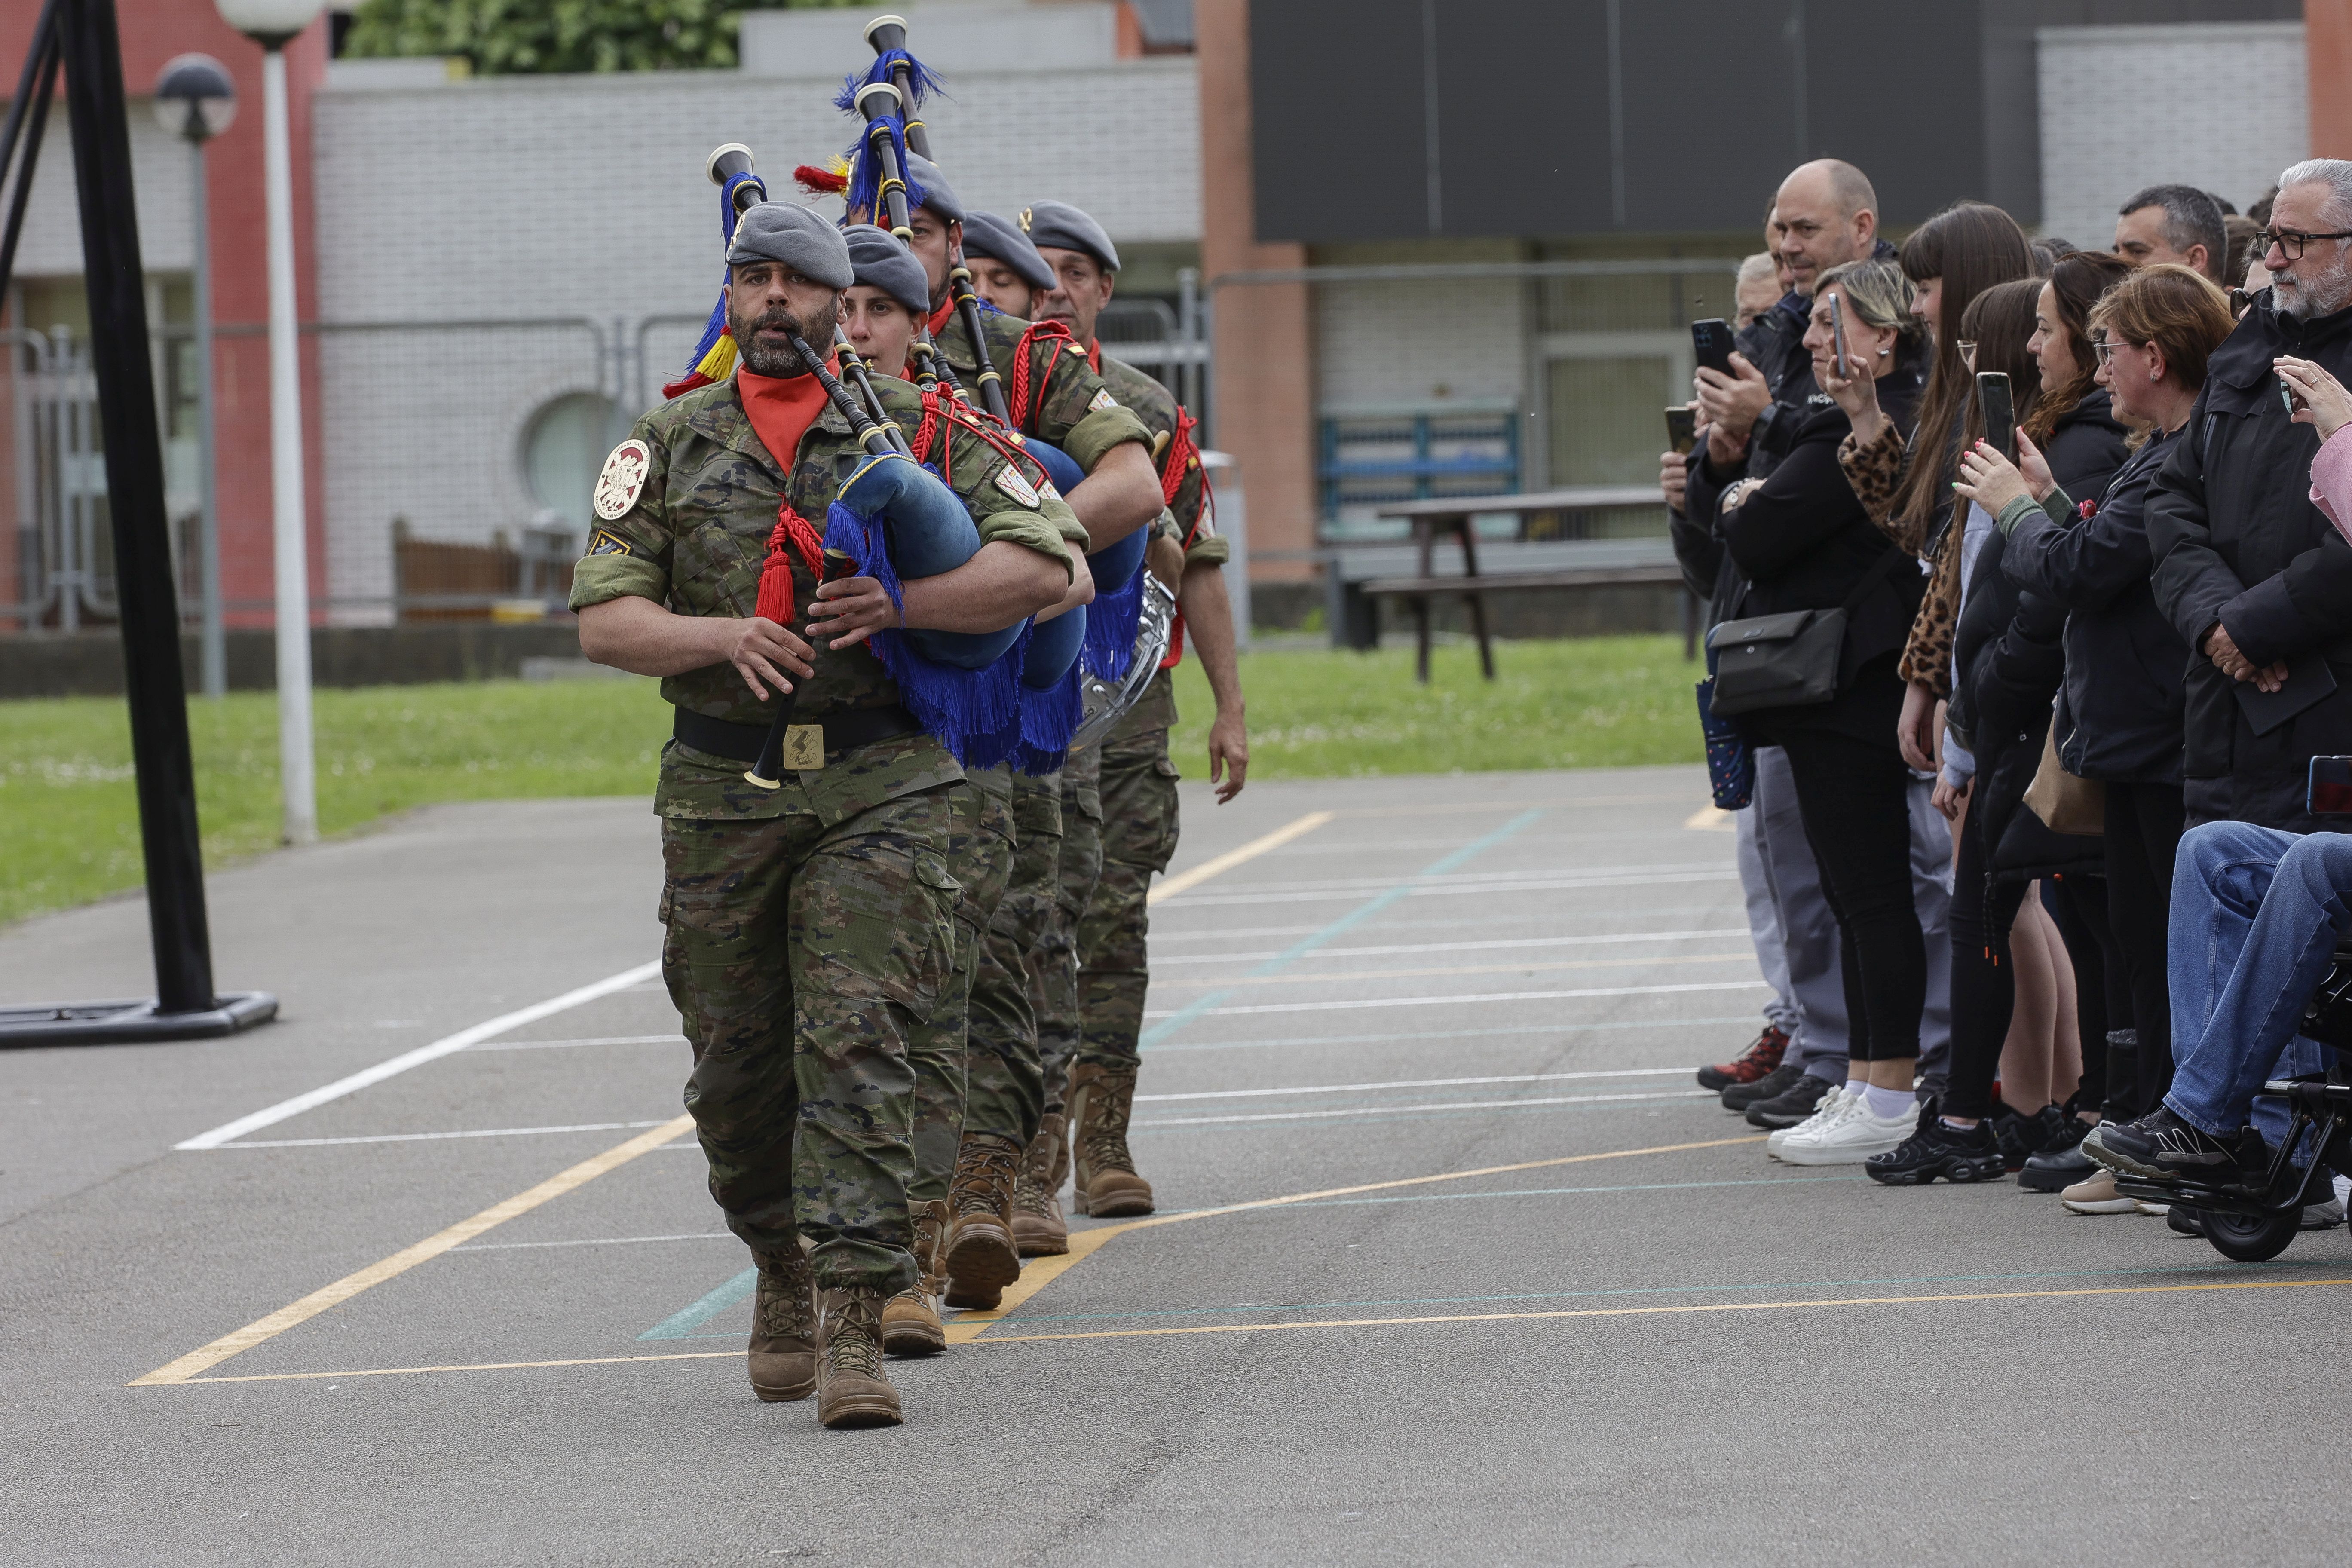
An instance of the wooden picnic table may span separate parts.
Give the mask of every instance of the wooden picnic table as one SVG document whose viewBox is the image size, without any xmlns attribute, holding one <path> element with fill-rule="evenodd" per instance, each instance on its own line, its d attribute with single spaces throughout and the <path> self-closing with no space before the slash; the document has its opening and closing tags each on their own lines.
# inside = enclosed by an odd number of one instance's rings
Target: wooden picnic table
<svg viewBox="0 0 2352 1568">
<path fill-rule="evenodd" d="M 1369 575 L 1347 584 L 1367 596 L 1401 598 L 1411 607 L 1416 624 L 1416 679 L 1428 681 L 1432 639 L 1430 600 L 1437 595 L 1461 595 L 1479 648 L 1482 672 L 1491 681 L 1495 674 L 1484 596 L 1489 592 L 1576 588 L 1612 584 L 1684 584 L 1669 540 L 1663 538 L 1488 542 L 1488 558 L 1502 557 L 1503 572 L 1482 573 L 1474 519 L 1505 513 L 1521 519 L 1546 513 L 1662 508 L 1663 499 L 1654 485 L 1571 488 L 1510 495 L 1465 496 L 1401 502 L 1377 508 L 1376 517 L 1406 521 L 1412 531 L 1412 570 L 1410 575 Z M 1435 569 L 1435 546 L 1447 536 L 1461 546 L 1464 571 L 1458 575 L 1441 575 Z M 1378 550 L 1380 545 L 1356 544 L 1342 549 Z M 1345 574 L 1335 555 L 1335 581 Z"/>
</svg>

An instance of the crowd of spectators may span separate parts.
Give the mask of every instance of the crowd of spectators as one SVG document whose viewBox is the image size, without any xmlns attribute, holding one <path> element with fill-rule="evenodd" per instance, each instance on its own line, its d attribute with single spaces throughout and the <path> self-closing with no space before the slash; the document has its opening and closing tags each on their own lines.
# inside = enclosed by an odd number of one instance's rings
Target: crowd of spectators
<svg viewBox="0 0 2352 1568">
<path fill-rule="evenodd" d="M 1755 945 L 1771 994 L 1758 1039 L 1698 1079 L 1769 1135 L 1767 1154 L 1795 1164 L 1854 1164 L 1890 1187 L 2006 1176 L 2082 1214 L 2165 1213 L 2193 1232 L 2198 1212 L 2120 1193 L 2116 1185 L 2263 1170 L 2284 1125 L 2263 1081 L 2328 1071 L 2326 1054 L 2295 1030 L 2352 920 L 2352 837 L 2330 833 L 2305 796 L 2311 760 L 2351 752 L 2352 535 L 2352 163 L 2314 159 L 2290 167 L 2245 213 L 2189 184 L 2156 184 L 2122 200 L 2107 249 L 2031 235 L 1998 206 L 1960 201 L 1890 244 L 1863 169 L 1826 159 L 1793 170 L 1772 198 L 1763 250 L 1742 263 L 1731 367 L 1696 373 L 1696 445 L 1660 461 L 1677 559 L 1715 627 L 1703 700 L 1718 803 L 1737 810 L 1738 861 Z M 1833 668 L 1742 694 L 1709 714 L 1718 641 L 1755 663 L 1756 643 L 1836 624 Z M 2342 1224 L 2343 1204 L 2316 1181 L 2305 1189 L 2305 1226 Z"/>
</svg>

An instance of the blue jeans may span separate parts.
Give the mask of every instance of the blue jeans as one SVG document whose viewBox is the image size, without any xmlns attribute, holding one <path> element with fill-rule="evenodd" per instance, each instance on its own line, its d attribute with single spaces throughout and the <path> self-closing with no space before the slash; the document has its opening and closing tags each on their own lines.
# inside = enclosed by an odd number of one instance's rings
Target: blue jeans
<svg viewBox="0 0 2352 1568">
<path fill-rule="evenodd" d="M 2295 1034 L 2304 1008 L 2330 967 L 2337 935 L 2352 924 L 2352 834 L 2298 835 L 2233 822 L 2216 822 L 2192 828 L 2182 839 L 2176 864 L 2167 945 L 2176 1072 L 2164 1103 L 2182 1121 L 2217 1137 L 2228 1137 L 2251 1121 L 2274 1147 L 2284 1140 L 2288 1122 L 2282 1101 L 2254 1099 L 2265 1079 L 2318 1073 L 2328 1059 L 2326 1048 Z"/>
</svg>

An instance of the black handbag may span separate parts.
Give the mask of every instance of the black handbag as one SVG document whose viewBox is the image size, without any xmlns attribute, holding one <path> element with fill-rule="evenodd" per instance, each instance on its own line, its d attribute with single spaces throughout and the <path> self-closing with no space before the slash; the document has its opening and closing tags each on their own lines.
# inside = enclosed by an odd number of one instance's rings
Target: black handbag
<svg viewBox="0 0 2352 1568">
<path fill-rule="evenodd" d="M 1835 698 L 1849 616 L 1897 563 L 1913 558 L 1891 546 L 1836 608 L 1802 610 L 1719 623 L 1708 635 L 1706 646 L 1717 660 L 1711 711 L 1720 718 L 1759 710 L 1824 704 Z"/>
</svg>

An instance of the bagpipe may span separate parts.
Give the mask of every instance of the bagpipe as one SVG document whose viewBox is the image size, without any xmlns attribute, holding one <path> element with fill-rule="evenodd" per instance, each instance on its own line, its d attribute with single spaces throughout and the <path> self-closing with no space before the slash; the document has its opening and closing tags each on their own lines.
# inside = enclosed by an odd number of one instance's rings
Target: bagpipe
<svg viewBox="0 0 2352 1568">
<path fill-rule="evenodd" d="M 1144 566 L 1150 530 L 1146 526 L 1087 557 L 1097 590 L 1094 602 L 1040 626 L 1041 637 L 1057 629 L 1056 650 L 1066 644 L 1076 657 L 1081 718 L 1068 742 L 1073 752 L 1099 742 L 1142 695 L 1168 650 L 1177 614 L 1173 595 Z M 908 51 L 907 22 L 889 14 L 869 22 L 863 35 L 877 58 L 865 74 L 850 76 L 835 103 L 863 121 L 841 190 L 849 211 L 869 211 L 911 247 L 910 209 L 920 205 L 920 191 L 909 192 L 904 153 L 910 151 L 937 163 L 919 110 L 931 94 L 943 90 L 940 79 Z M 989 352 L 982 312 L 966 260 L 950 236 L 949 282 L 951 296 L 972 348 L 980 390 L 987 413 L 1066 495 L 1086 478 L 1076 462 L 1048 442 L 1017 432 Z M 941 355 L 937 363 L 951 387 L 953 374 Z M 918 354 L 929 348 L 924 333 Z"/>
<path fill-rule="evenodd" d="M 795 355 L 855 432 L 867 458 L 840 488 L 829 508 L 823 537 L 784 500 L 759 582 L 757 614 L 783 625 L 793 621 L 792 567 L 795 556 L 819 584 L 850 576 L 873 576 L 904 616 L 904 581 L 945 574 L 967 563 L 982 547 L 976 525 L 960 497 L 920 462 L 904 433 L 881 403 L 864 365 L 836 323 L 835 349 L 857 392 L 831 372 L 826 357 L 796 333 L 790 339 Z M 1041 773 L 1055 768 L 1083 715 L 1074 666 L 1085 620 L 1073 628 L 1023 620 L 990 634 L 886 627 L 869 638 L 915 717 L 962 763 L 982 768 L 1010 762 Z M 748 146 L 728 142 L 709 155 L 705 174 L 722 192 L 722 245 L 730 244 L 740 215 L 767 196 Z M 779 788 L 783 751 L 795 704 L 782 701 L 748 780 L 761 788 Z M 702 372 L 713 363 L 709 342 L 698 343 L 693 366 Z M 723 335 L 726 313 L 723 295 L 715 314 Z M 789 469 L 791 454 L 773 455 Z"/>
</svg>

